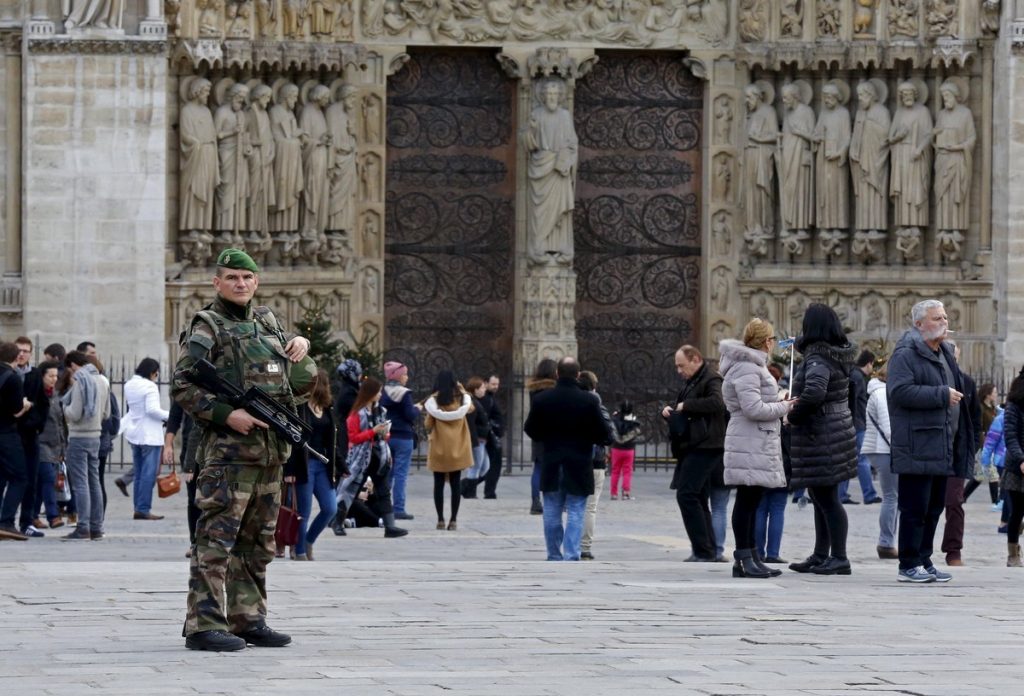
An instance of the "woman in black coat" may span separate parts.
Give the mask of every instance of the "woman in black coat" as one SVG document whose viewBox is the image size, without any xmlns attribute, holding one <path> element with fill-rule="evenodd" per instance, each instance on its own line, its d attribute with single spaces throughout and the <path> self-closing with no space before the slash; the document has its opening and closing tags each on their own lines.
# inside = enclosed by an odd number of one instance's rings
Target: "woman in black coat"
<svg viewBox="0 0 1024 696">
<path fill-rule="evenodd" d="M 1024 519 L 1024 368 L 1012 382 L 1008 392 L 1006 409 L 1004 413 L 1003 434 L 1006 450 L 1004 467 L 1001 480 L 1001 484 L 1009 502 L 1009 511 L 1007 529 L 1008 552 L 1007 567 L 1019 567 L 1024 566 L 1021 556 L 1021 548 L 1019 543 L 1021 523 Z"/>
<path fill-rule="evenodd" d="M 849 400 L 849 371 L 857 349 L 846 337 L 837 314 L 827 305 L 815 303 L 808 307 L 803 318 L 802 333 L 795 345 L 805 358 L 794 372 L 792 395 L 798 400 L 789 415 L 791 441 L 792 489 L 807 488 L 814 507 L 815 535 L 815 550 L 805 561 L 791 564 L 790 569 L 802 573 L 811 572 L 824 575 L 850 575 L 851 568 L 846 552 L 848 521 L 838 493 L 838 484 L 855 476 L 857 472 L 857 454 L 856 437 Z"/>
</svg>

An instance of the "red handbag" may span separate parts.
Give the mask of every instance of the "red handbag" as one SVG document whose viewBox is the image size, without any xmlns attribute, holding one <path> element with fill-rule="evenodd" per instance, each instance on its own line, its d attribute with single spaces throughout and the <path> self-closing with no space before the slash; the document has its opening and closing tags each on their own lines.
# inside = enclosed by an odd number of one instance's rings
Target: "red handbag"
<svg viewBox="0 0 1024 696">
<path fill-rule="evenodd" d="M 286 483 L 282 496 L 282 501 L 279 511 L 275 533 L 275 541 L 278 546 L 296 546 L 298 539 L 300 522 L 301 518 L 297 510 L 297 503 L 295 487 Z"/>
</svg>

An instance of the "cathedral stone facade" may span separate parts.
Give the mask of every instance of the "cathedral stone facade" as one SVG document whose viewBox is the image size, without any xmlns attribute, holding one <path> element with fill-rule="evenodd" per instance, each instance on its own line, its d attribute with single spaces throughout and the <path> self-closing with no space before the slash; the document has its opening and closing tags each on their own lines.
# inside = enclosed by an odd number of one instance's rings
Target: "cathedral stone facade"
<svg viewBox="0 0 1024 696">
<path fill-rule="evenodd" d="M 672 379 L 671 352 L 684 341 L 714 352 L 718 339 L 736 336 L 752 315 L 771 319 L 782 333 L 795 333 L 808 302 L 829 302 L 860 343 L 886 349 L 905 331 L 913 303 L 934 296 L 944 301 L 970 371 L 987 376 L 1024 363 L 1024 274 L 1016 277 L 1012 260 L 1024 254 L 1024 63 L 1024 2 L 989 0 L 66 0 L 0 2 L 0 271 L 0 334 L 27 333 L 41 343 L 92 338 L 110 355 L 168 354 L 186 319 L 211 297 L 212 261 L 221 248 L 243 246 L 266 268 L 259 296 L 290 324 L 310 305 L 321 304 L 342 336 L 375 342 L 428 381 L 439 367 L 522 376 L 542 357 L 576 354 L 602 377 L 604 391 L 654 405 Z"/>
</svg>

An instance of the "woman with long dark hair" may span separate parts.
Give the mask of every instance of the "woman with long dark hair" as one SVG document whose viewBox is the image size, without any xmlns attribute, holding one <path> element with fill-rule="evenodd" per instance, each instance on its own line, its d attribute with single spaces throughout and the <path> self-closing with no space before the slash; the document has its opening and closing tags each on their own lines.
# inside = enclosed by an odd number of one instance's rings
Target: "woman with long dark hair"
<svg viewBox="0 0 1024 696">
<path fill-rule="evenodd" d="M 537 394 L 547 389 L 554 387 L 557 381 L 557 364 L 555 360 L 546 357 L 538 363 L 534 375 L 527 383 L 531 408 Z M 543 515 L 543 507 L 540 490 L 543 452 L 543 443 L 531 440 L 531 455 L 533 463 L 533 468 L 531 476 L 531 489 L 532 501 L 530 514 L 537 515 Z"/>
<path fill-rule="evenodd" d="M 838 495 L 838 484 L 857 475 L 857 445 L 849 399 L 849 374 L 857 349 L 847 338 L 836 312 L 824 304 L 813 303 L 806 310 L 796 348 L 804 356 L 794 373 L 792 395 L 797 400 L 788 417 L 791 427 L 792 489 L 807 488 L 814 507 L 815 537 L 814 551 L 807 559 L 789 566 L 795 572 L 811 572 L 823 575 L 850 575 L 851 568 L 846 552 L 848 518 Z"/>
<path fill-rule="evenodd" d="M 1024 514 L 1024 368 L 1019 375 L 1014 379 L 1008 391 L 1006 407 L 1003 414 L 1003 436 L 1005 444 L 1005 461 L 1001 482 L 1009 507 L 1007 531 L 1008 550 L 1007 567 L 1024 567 L 1021 556 L 1020 537 L 1020 529 Z"/>
<path fill-rule="evenodd" d="M 438 373 L 432 394 L 426 401 L 424 407 L 427 413 L 425 424 L 429 434 L 429 443 L 427 464 L 434 477 L 434 501 L 438 519 L 437 529 L 445 529 L 444 506 L 444 486 L 446 479 L 451 489 L 451 508 L 447 530 L 452 531 L 457 530 L 457 517 L 461 500 L 460 480 L 462 471 L 473 466 L 472 440 L 469 425 L 465 416 L 473 410 L 471 397 L 456 380 L 451 370 L 443 370 Z"/>
<path fill-rule="evenodd" d="M 392 463 L 388 440 L 389 423 L 386 419 L 386 410 L 378 405 L 382 394 L 382 383 L 375 378 L 367 377 L 361 384 L 347 421 L 347 428 L 349 447 L 347 462 L 349 473 L 339 487 L 337 518 L 343 521 L 354 499 L 358 496 L 368 478 L 372 480 L 380 499 L 380 511 L 385 524 L 385 538 L 402 537 L 409 532 L 396 526 L 392 505 L 388 476 Z"/>
<path fill-rule="evenodd" d="M 299 408 L 299 415 L 313 429 L 308 445 L 327 458 L 328 463 L 324 464 L 318 458 L 308 455 L 304 448 L 293 447 L 291 455 L 284 469 L 285 481 L 296 484 L 298 514 L 300 515 L 299 537 L 294 549 L 296 560 L 314 560 L 313 545 L 320 534 L 335 516 L 338 508 L 334 487 L 336 460 L 338 448 L 338 426 L 331 407 L 332 401 L 328 375 L 324 370 L 318 370 L 308 401 Z M 309 524 L 314 495 L 320 508 L 316 518 Z"/>
</svg>

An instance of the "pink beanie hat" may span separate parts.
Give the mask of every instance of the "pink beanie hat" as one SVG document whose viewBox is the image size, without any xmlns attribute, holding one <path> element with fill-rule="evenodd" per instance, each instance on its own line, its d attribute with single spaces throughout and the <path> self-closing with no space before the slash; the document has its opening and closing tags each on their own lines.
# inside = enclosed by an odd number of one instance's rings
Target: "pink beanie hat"
<svg viewBox="0 0 1024 696">
<path fill-rule="evenodd" d="M 383 365 L 386 381 L 397 380 L 408 373 L 408 369 L 407 366 L 400 362 L 394 361 L 388 361 Z"/>
</svg>

